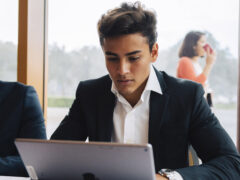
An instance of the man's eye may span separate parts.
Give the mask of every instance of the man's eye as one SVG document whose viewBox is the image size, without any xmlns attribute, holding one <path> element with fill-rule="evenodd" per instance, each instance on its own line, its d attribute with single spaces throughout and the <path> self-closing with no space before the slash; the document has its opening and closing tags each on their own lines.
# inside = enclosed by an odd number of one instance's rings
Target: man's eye
<svg viewBox="0 0 240 180">
<path fill-rule="evenodd" d="M 141 58 L 138 56 L 136 57 L 129 57 L 130 62 L 131 61 L 135 61 Z"/>
<path fill-rule="evenodd" d="M 106 59 L 109 61 L 117 61 L 119 59 L 115 57 L 110 57 Z"/>
</svg>

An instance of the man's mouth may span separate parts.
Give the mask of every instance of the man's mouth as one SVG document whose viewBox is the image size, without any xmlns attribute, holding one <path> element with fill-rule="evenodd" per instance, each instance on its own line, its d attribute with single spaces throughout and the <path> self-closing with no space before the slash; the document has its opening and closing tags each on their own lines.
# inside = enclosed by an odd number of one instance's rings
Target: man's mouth
<svg viewBox="0 0 240 180">
<path fill-rule="evenodd" d="M 122 80 L 117 80 L 117 83 L 121 85 L 128 85 L 132 83 L 134 81 L 131 79 L 126 79 Z"/>
</svg>

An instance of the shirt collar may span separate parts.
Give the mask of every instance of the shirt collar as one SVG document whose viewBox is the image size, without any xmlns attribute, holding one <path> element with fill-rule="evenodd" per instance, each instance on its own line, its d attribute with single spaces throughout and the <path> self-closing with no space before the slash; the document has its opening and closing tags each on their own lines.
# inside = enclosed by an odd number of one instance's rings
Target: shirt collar
<svg viewBox="0 0 240 180">
<path fill-rule="evenodd" d="M 159 94 L 163 94 L 162 93 L 161 87 L 159 82 L 155 71 L 152 65 L 151 64 L 150 73 L 145 89 L 143 90 L 146 91 L 153 91 Z"/>
</svg>

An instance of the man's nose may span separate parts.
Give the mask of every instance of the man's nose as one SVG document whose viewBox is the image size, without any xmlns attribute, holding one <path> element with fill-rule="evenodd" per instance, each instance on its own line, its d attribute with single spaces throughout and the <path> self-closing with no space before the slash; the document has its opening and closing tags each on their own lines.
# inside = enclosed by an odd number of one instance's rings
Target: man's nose
<svg viewBox="0 0 240 180">
<path fill-rule="evenodd" d="M 127 61 L 123 60 L 120 60 L 118 67 L 118 73 L 121 75 L 123 75 L 129 72 L 130 66 L 130 65 Z"/>
</svg>

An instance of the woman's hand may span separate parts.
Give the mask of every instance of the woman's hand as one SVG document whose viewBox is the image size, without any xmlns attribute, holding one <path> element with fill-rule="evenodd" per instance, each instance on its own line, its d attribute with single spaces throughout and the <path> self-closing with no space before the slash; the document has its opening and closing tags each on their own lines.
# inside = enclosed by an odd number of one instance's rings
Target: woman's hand
<svg viewBox="0 0 240 180">
<path fill-rule="evenodd" d="M 213 49 L 211 53 L 211 51 L 209 47 L 206 49 L 206 65 L 211 66 L 215 63 L 216 59 L 216 53 Z"/>
<path fill-rule="evenodd" d="M 203 75 L 204 73 L 207 78 L 208 78 L 210 72 L 216 60 L 216 53 L 213 49 L 211 53 L 211 50 L 208 48 L 207 48 L 206 53 L 206 63 L 203 70 Z"/>
</svg>

